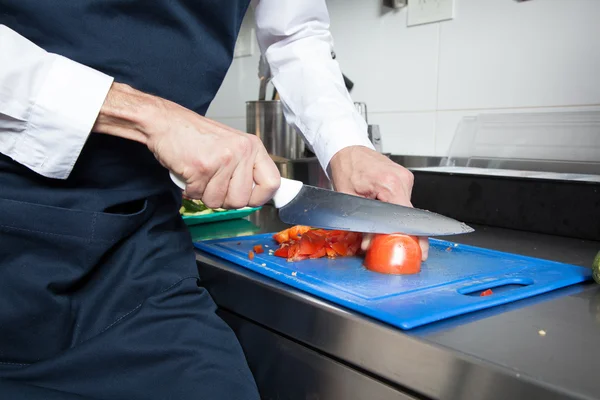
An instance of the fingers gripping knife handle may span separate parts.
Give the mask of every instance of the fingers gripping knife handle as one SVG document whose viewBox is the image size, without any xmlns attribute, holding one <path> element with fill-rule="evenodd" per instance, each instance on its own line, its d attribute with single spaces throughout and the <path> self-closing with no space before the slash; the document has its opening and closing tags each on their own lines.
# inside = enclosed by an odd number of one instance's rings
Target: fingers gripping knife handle
<svg viewBox="0 0 600 400">
<path fill-rule="evenodd" d="M 303 183 L 299 181 L 281 178 L 281 185 L 272 198 L 272 202 L 277 209 L 283 207 L 293 200 L 300 191 L 303 185 Z M 172 180 L 181 190 L 185 191 L 186 187 L 186 183 L 179 177 L 172 172 L 170 172 L 170 176 Z M 253 182 L 253 190 L 255 186 L 256 186 Z"/>
</svg>

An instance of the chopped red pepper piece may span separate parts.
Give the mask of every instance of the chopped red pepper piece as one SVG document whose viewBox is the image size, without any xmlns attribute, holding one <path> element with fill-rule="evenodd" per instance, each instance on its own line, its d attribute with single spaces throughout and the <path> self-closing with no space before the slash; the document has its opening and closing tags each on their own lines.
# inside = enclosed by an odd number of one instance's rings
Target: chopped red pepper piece
<svg viewBox="0 0 600 400">
<path fill-rule="evenodd" d="M 253 251 L 250 251 L 248 254 L 248 258 L 251 260 L 253 260 L 255 255 Z"/>
<path fill-rule="evenodd" d="M 325 247 L 321 247 L 320 249 L 313 253 L 308 257 L 311 259 L 317 259 L 323 257 L 325 257 L 327 254 L 326 249 Z"/>
<path fill-rule="evenodd" d="M 299 240 L 304 233 L 308 232 L 311 228 L 307 226 L 298 225 L 284 230 L 278 233 L 273 236 L 274 240 L 281 244 L 289 242 L 291 240 Z"/>
<path fill-rule="evenodd" d="M 261 254 L 264 253 L 264 250 L 262 245 L 256 245 L 253 247 L 253 251 L 257 254 Z"/>
<path fill-rule="evenodd" d="M 289 246 L 282 246 L 274 252 L 274 255 L 278 257 L 284 258 L 288 258 L 289 256 Z"/>
<path fill-rule="evenodd" d="M 324 257 L 334 258 L 339 256 L 343 257 L 348 256 L 353 256 L 359 253 L 362 239 L 362 234 L 358 233 L 335 230 L 313 229 L 306 226 L 294 226 L 278 233 L 273 237 L 281 246 L 274 254 L 279 257 L 286 258 L 290 261 L 297 261 L 304 260 L 308 258 L 314 259 Z"/>
<path fill-rule="evenodd" d="M 328 247 L 324 250 L 326 250 L 327 257 L 331 258 L 335 258 L 337 255 L 337 254 L 334 250 L 329 247 Z"/>
<path fill-rule="evenodd" d="M 488 289 L 484 291 L 480 294 L 481 297 L 488 296 L 492 295 L 493 293 L 494 292 L 490 289 Z"/>
</svg>

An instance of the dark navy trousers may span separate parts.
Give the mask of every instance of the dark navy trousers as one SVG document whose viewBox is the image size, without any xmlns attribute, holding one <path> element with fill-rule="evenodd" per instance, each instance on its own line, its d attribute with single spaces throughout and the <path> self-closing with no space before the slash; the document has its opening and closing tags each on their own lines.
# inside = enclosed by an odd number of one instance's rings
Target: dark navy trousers
<svg viewBox="0 0 600 400">
<path fill-rule="evenodd" d="M 167 172 L 160 167 L 149 165 L 156 170 L 142 174 L 152 180 L 136 179 L 119 172 L 119 164 L 103 157 L 101 147 L 148 151 L 140 146 L 117 139 L 97 139 L 100 135 L 92 134 L 81 161 L 67 181 L 46 180 L 0 154 L 0 399 L 228 399 L 259 399 L 257 388 L 235 335 L 215 313 L 215 304 L 200 282 L 190 237 L 178 213 L 181 193 L 170 183 Z M 96 159 L 87 166 L 85 160 Z"/>
</svg>

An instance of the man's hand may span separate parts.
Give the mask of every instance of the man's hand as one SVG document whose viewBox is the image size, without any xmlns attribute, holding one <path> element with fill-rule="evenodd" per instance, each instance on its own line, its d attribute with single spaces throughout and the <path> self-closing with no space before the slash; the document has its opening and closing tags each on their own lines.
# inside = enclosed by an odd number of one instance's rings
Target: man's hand
<svg viewBox="0 0 600 400">
<path fill-rule="evenodd" d="M 122 137 L 146 144 L 161 164 L 182 178 L 187 185 L 185 193 L 189 197 L 200 199 L 210 208 L 227 208 L 234 209 L 246 206 L 259 206 L 270 200 L 280 184 L 280 174 L 258 137 L 231 128 L 206 118 L 172 102 L 140 92 L 123 84 L 113 84 L 94 127 L 94 131 Z M 252 188 L 253 181 L 257 186 Z"/>
<path fill-rule="evenodd" d="M 334 155 L 329 165 L 333 184 L 336 191 L 406 206 L 413 207 L 410 200 L 414 179 L 413 174 L 405 168 L 395 163 L 385 156 L 364 146 L 352 146 L 343 149 Z M 423 261 L 427 259 L 429 246 L 428 238 L 419 238 L 423 256 Z M 370 243 L 370 236 L 368 235 L 363 242 L 363 250 L 367 249 Z"/>
</svg>

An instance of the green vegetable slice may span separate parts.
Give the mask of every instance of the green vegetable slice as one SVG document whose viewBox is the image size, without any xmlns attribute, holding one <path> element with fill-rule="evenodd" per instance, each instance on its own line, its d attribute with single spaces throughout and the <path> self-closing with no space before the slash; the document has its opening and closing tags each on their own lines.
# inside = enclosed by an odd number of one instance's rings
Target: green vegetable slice
<svg viewBox="0 0 600 400">
<path fill-rule="evenodd" d="M 229 211 L 233 211 L 221 208 L 212 209 L 205 206 L 201 200 L 194 200 L 183 198 L 182 201 L 182 206 L 178 212 L 183 216 L 195 216 L 208 214 L 215 213 L 219 213 Z M 249 207 L 244 207 L 238 210 L 242 210 L 249 209 Z"/>
<path fill-rule="evenodd" d="M 201 212 L 207 210 L 207 207 L 202 204 L 199 204 L 191 200 L 187 199 L 183 199 L 182 204 L 186 211 L 186 212 L 190 212 L 194 213 Z"/>
<path fill-rule="evenodd" d="M 205 210 L 198 212 L 187 212 L 187 211 L 183 213 L 183 216 L 194 216 L 205 215 L 214 213 L 215 212 L 211 209 L 205 209 Z"/>
</svg>

